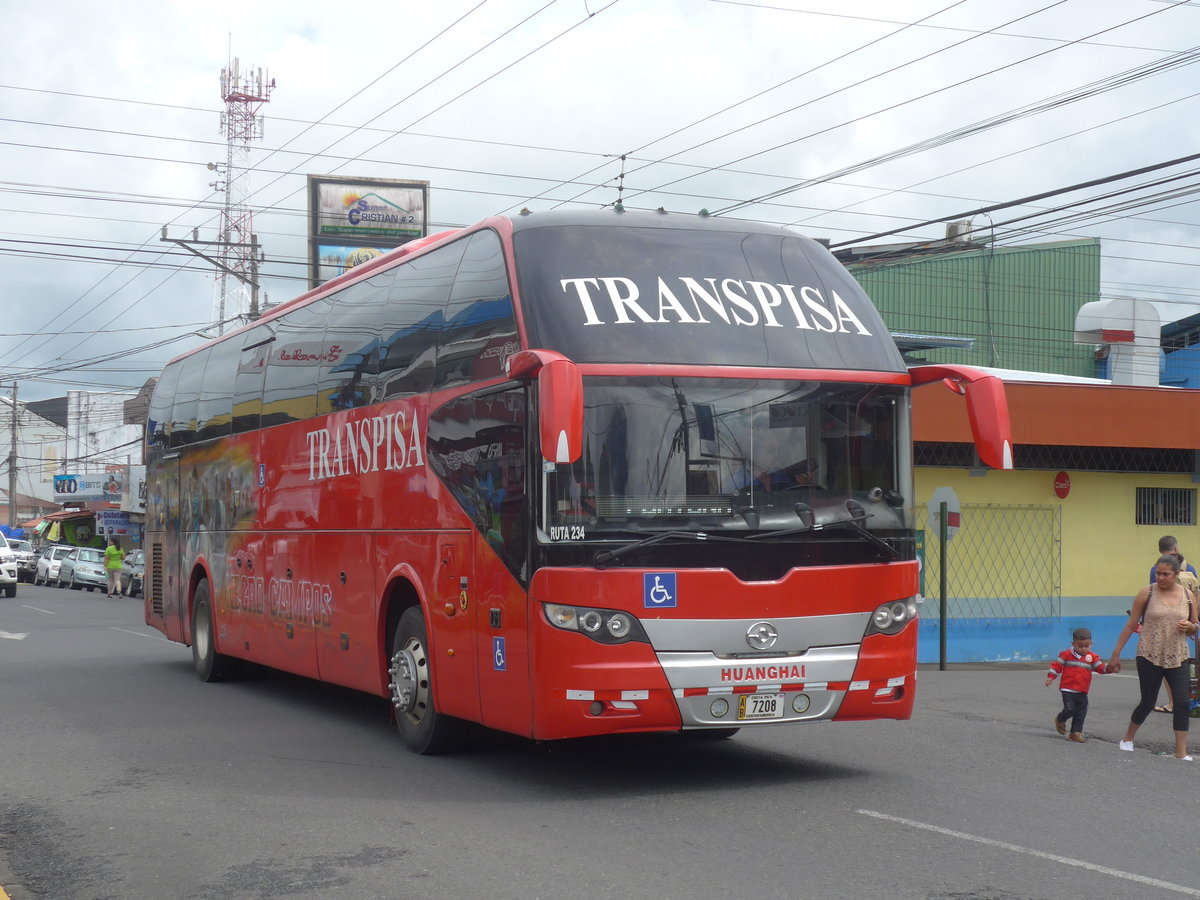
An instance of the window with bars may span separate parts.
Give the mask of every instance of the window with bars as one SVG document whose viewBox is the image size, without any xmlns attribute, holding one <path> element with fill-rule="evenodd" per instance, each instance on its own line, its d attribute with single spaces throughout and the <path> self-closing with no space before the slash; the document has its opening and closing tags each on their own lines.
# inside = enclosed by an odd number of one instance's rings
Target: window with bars
<svg viewBox="0 0 1200 900">
<path fill-rule="evenodd" d="M 1136 488 L 1136 524 L 1143 525 L 1186 526 L 1195 525 L 1196 489 L 1154 488 Z"/>
</svg>

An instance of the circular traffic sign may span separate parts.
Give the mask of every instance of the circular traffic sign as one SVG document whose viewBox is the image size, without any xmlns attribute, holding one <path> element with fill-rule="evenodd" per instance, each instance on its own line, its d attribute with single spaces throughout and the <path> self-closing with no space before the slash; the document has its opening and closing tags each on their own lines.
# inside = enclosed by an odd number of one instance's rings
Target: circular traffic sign
<svg viewBox="0 0 1200 900">
<path fill-rule="evenodd" d="M 951 487 L 939 487 L 934 492 L 929 503 L 929 521 L 931 531 L 935 534 L 940 534 L 941 524 L 940 520 L 941 504 L 946 503 L 946 540 L 952 539 L 956 534 L 961 523 L 961 513 L 958 498 Z"/>
</svg>

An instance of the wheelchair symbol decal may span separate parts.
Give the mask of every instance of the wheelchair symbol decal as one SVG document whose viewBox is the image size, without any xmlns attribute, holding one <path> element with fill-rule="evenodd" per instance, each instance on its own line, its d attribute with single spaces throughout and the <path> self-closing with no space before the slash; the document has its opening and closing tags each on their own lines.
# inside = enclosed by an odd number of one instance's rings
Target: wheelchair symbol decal
<svg viewBox="0 0 1200 900">
<path fill-rule="evenodd" d="M 676 582 L 676 572 L 668 573 L 644 573 L 643 577 L 644 587 L 644 607 L 648 609 L 657 608 L 673 608 L 677 605 Z"/>
<path fill-rule="evenodd" d="M 506 658 L 505 637 L 493 637 L 493 666 L 495 671 L 506 671 Z"/>
</svg>

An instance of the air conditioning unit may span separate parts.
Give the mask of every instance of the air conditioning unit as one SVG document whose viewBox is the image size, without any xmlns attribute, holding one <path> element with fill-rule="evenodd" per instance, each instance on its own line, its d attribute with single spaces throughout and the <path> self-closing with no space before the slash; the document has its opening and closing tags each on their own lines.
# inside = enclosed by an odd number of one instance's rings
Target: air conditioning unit
<svg viewBox="0 0 1200 900">
<path fill-rule="evenodd" d="M 946 241 L 951 243 L 958 242 L 966 242 L 970 240 L 971 228 L 971 220 L 959 220 L 947 223 L 946 228 Z"/>
</svg>

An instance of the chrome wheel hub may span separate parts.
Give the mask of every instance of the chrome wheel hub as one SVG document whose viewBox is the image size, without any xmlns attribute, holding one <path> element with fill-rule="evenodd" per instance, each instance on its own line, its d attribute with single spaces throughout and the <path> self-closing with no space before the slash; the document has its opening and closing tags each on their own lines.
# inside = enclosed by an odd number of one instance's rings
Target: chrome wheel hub
<svg viewBox="0 0 1200 900">
<path fill-rule="evenodd" d="M 420 642 L 411 637 L 393 656 L 389 670 L 392 701 L 398 713 L 403 715 L 414 725 L 419 724 L 424 717 L 428 705 L 429 693 L 428 661 Z"/>
</svg>

